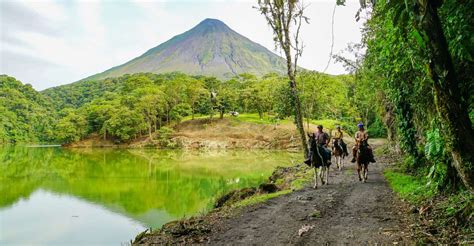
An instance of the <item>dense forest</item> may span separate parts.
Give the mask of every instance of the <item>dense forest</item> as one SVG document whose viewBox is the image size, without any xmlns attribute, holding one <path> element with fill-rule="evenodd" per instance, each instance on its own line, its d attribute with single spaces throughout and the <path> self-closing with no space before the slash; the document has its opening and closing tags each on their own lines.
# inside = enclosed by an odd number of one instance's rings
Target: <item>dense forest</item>
<svg viewBox="0 0 474 246">
<path fill-rule="evenodd" d="M 92 133 L 97 133 L 105 138 L 120 142 L 130 141 L 141 136 L 153 137 L 160 128 L 178 123 L 185 117 L 192 118 L 196 116 L 222 118 L 231 111 L 242 113 L 257 113 L 261 117 L 266 116 L 275 120 L 289 118 L 293 113 L 294 108 L 291 102 L 286 78 L 275 74 L 269 74 L 260 78 L 249 74 L 243 74 L 227 81 L 221 81 L 213 77 L 191 76 L 180 73 L 158 74 L 140 73 L 101 80 L 88 80 L 48 89 L 39 93 L 11 77 L 1 76 L 0 94 L 8 100 L 2 100 L 1 107 L 8 112 L 2 119 L 0 140 L 5 143 L 12 142 L 43 142 L 68 143 L 85 138 Z M 353 123 L 362 119 L 372 127 L 368 128 L 376 135 L 381 137 L 385 134 L 380 118 L 374 111 L 361 110 L 368 103 L 361 103 L 362 91 L 358 90 L 352 75 L 335 76 L 314 72 L 305 72 L 298 75 L 305 117 L 309 119 L 338 119 L 350 132 L 354 131 Z M 360 116 L 359 111 L 365 112 Z"/>
<path fill-rule="evenodd" d="M 25 85 L 13 78 L 5 75 L 0 75 L 0 143 L 17 142 L 48 142 L 54 139 L 53 125 L 57 116 L 53 109 L 53 105 L 49 99 L 33 89 L 30 85 Z"/>
<path fill-rule="evenodd" d="M 473 63 L 474 51 L 473 43 L 474 23 L 473 13 L 474 5 L 473 1 L 407 1 L 403 2 L 391 1 L 363 1 L 357 17 L 370 16 L 365 25 L 361 44 L 350 46 L 348 50 L 361 54 L 355 62 L 341 57 L 337 57 L 354 73 L 359 89 L 365 91 L 364 96 L 370 98 L 367 102 L 376 102 L 366 106 L 366 108 L 374 107 L 383 120 L 390 139 L 406 154 L 402 167 L 408 172 L 428 178 L 428 183 L 431 190 L 445 190 L 464 185 L 471 190 L 474 185 L 473 177 L 474 171 L 473 149 L 474 93 Z"/>
</svg>

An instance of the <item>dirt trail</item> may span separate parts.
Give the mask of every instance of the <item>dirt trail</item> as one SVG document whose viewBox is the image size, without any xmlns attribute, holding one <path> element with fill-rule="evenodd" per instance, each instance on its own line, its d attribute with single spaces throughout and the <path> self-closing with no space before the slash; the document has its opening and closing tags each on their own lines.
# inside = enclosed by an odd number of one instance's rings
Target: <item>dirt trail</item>
<svg viewBox="0 0 474 246">
<path fill-rule="evenodd" d="M 329 244 L 396 244 L 396 242 L 404 244 L 410 243 L 409 232 L 407 228 L 407 222 L 398 207 L 398 203 L 384 178 L 382 172 L 387 165 L 388 159 L 380 157 L 377 164 L 369 165 L 369 178 L 367 183 L 362 183 L 358 181 L 357 175 L 353 164 L 346 161 L 345 169 L 337 172 L 332 166 L 330 176 L 329 185 L 320 187 L 316 190 L 308 187 L 246 209 L 237 215 L 222 221 L 221 226 L 211 233 L 209 244 L 244 244 L 271 245 L 294 244 L 316 245 Z M 299 236 L 298 232 L 305 224 L 313 228 Z"/>
</svg>

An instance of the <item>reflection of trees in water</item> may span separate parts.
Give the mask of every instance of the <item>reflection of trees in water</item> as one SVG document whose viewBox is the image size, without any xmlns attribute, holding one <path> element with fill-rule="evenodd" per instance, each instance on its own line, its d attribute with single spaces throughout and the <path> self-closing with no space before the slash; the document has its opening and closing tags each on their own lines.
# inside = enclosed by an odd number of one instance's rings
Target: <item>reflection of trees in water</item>
<svg viewBox="0 0 474 246">
<path fill-rule="evenodd" d="M 142 150 L 85 149 L 37 148 L 6 147 L 0 149 L 0 168 L 1 188 L 0 207 L 5 207 L 15 203 L 21 198 L 26 198 L 37 189 L 41 188 L 62 194 L 69 194 L 125 214 L 131 217 L 136 217 L 152 210 L 164 210 L 174 218 L 196 214 L 210 208 L 216 196 L 232 189 L 256 185 L 270 175 L 272 168 L 278 164 L 289 164 L 291 155 L 280 152 L 217 152 L 207 155 L 203 152 L 197 152 Z"/>
</svg>

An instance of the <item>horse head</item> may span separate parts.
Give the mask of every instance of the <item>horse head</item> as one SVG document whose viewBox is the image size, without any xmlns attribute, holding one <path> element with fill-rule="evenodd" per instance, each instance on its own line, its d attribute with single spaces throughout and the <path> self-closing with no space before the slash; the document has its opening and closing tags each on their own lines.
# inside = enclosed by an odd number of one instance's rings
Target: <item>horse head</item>
<svg viewBox="0 0 474 246">
<path fill-rule="evenodd" d="M 359 148 L 364 150 L 368 148 L 368 144 L 367 140 L 363 140 L 359 142 Z"/>
<path fill-rule="evenodd" d="M 357 143 L 358 153 L 358 158 L 360 158 L 360 160 L 364 162 L 367 161 L 368 155 L 368 145 L 367 140 L 362 140 Z"/>
<path fill-rule="evenodd" d="M 341 144 L 341 140 L 339 139 L 334 139 L 333 143 L 333 147 L 334 149 L 342 152 L 343 150 L 342 146 L 339 144 Z"/>
<path fill-rule="evenodd" d="M 308 142 L 311 148 L 313 148 L 313 146 L 316 146 L 316 139 L 314 134 L 307 134 L 308 136 Z"/>
</svg>

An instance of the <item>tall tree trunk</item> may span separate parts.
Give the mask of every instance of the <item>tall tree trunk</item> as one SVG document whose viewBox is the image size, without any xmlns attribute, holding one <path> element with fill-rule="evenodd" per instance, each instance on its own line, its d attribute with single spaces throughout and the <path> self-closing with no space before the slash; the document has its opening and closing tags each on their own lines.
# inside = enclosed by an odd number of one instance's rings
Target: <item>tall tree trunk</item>
<svg viewBox="0 0 474 246">
<path fill-rule="evenodd" d="M 465 186 L 472 192 L 474 191 L 474 131 L 468 113 L 468 108 L 463 102 L 459 82 L 457 79 L 451 56 L 449 52 L 448 46 L 437 11 L 440 3 L 437 1 L 426 0 L 422 2 L 422 13 L 418 13 L 424 16 L 420 26 L 429 38 L 428 47 L 431 54 L 430 65 L 431 78 L 434 82 L 435 96 L 435 101 L 437 105 L 437 109 L 443 122 L 448 146 L 452 152 L 453 164 Z"/>
<path fill-rule="evenodd" d="M 152 127 L 153 123 L 150 123 L 148 128 L 150 129 L 148 131 L 150 140 L 152 140 Z"/>
<path fill-rule="evenodd" d="M 394 141 L 396 132 L 395 121 L 394 107 L 393 106 L 388 100 L 384 99 L 383 102 L 385 114 L 383 115 L 382 119 L 387 129 L 387 137 L 389 141 Z"/>
<path fill-rule="evenodd" d="M 293 69 L 291 53 L 290 51 L 291 47 L 289 33 L 288 29 L 285 32 L 285 38 L 287 42 L 285 45 L 282 45 L 283 50 L 284 50 L 287 62 L 287 72 L 289 79 L 289 83 L 295 108 L 295 121 L 297 129 L 300 135 L 301 141 L 301 145 L 304 151 L 305 158 L 309 156 L 309 152 L 306 139 L 306 135 L 304 129 L 302 111 L 302 107 L 297 87 L 296 80 L 296 69 L 297 63 Z"/>
<path fill-rule="evenodd" d="M 297 129 L 300 135 L 302 147 L 303 147 L 305 157 L 307 157 L 309 153 L 306 141 L 306 137 L 303 124 L 303 120 L 301 106 L 301 101 L 300 101 L 296 85 L 295 79 L 292 75 L 290 78 L 290 86 L 295 107 L 295 118 Z"/>
<path fill-rule="evenodd" d="M 289 79 L 289 83 L 295 108 L 295 121 L 297 129 L 300 135 L 301 140 L 301 144 L 304 151 L 304 156 L 307 157 L 309 153 L 304 129 L 302 112 L 302 108 L 296 83 L 296 78 L 291 59 L 290 48 L 288 44 L 288 47 L 284 49 L 287 60 L 287 72 Z M 287 40 L 289 40 L 289 36 L 288 38 Z"/>
</svg>

